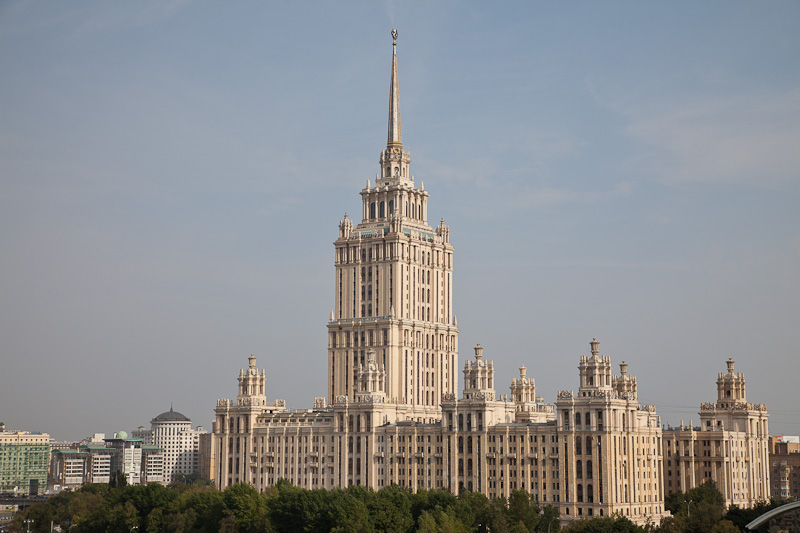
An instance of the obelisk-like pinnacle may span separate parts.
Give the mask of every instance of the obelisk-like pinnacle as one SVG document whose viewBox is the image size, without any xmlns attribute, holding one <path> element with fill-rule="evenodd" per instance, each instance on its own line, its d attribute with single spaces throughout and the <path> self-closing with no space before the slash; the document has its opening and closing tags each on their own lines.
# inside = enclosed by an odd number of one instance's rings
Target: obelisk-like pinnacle
<svg viewBox="0 0 800 533">
<path fill-rule="evenodd" d="M 402 140 L 401 123 L 399 99 L 399 89 L 397 67 L 396 46 L 396 42 L 398 34 L 396 29 L 393 29 L 391 33 L 393 38 L 393 56 L 391 76 L 389 111 L 387 148 L 402 147 Z"/>
</svg>

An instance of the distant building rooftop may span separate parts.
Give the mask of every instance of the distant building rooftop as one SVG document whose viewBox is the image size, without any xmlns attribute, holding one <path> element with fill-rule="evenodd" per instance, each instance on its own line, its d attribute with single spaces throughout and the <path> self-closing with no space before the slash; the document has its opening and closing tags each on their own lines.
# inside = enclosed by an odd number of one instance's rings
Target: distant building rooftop
<svg viewBox="0 0 800 533">
<path fill-rule="evenodd" d="M 191 420 L 187 417 L 181 413 L 174 411 L 172 406 L 169 411 L 163 413 L 154 418 L 151 422 L 191 422 Z"/>
</svg>

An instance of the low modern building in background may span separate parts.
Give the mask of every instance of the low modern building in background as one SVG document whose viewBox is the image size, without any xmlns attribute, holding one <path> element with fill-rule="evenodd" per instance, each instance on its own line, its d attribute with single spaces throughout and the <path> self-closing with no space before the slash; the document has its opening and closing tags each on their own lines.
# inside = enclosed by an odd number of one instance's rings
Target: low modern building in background
<svg viewBox="0 0 800 533">
<path fill-rule="evenodd" d="M 120 431 L 115 434 L 114 438 L 106 440 L 106 447 L 115 451 L 111 458 L 111 470 L 112 474 L 120 472 L 125 476 L 128 485 L 155 483 L 165 484 L 165 456 L 163 450 L 157 446 L 145 443 L 142 439 L 129 437 L 126 431 Z"/>
<path fill-rule="evenodd" d="M 800 436 L 771 436 L 769 441 L 771 493 L 773 497 L 783 499 L 800 499 Z"/>
<path fill-rule="evenodd" d="M 52 451 L 50 470 L 50 483 L 54 491 L 78 488 L 87 483 L 110 483 L 114 475 L 121 474 L 128 485 L 155 483 L 165 484 L 164 471 L 164 455 L 158 447 L 144 443 L 143 439 L 129 437 L 125 431 L 119 431 L 111 438 L 100 441 L 93 439 L 78 443 L 69 448 L 60 447 Z"/>
<path fill-rule="evenodd" d="M 0 492 L 4 493 L 27 494 L 39 494 L 47 491 L 50 450 L 50 438 L 49 434 L 17 430 L 6 430 L 4 424 L 0 422 Z"/>
<path fill-rule="evenodd" d="M 689 425 L 665 429 L 664 434 L 664 476 L 667 494 L 679 491 L 684 492 L 698 486 L 707 480 L 713 480 L 723 495 L 726 506 L 734 504 L 740 507 L 752 507 L 756 502 L 770 500 L 770 483 L 768 413 L 765 405 L 746 401 L 745 379 L 744 374 L 734 372 L 734 360 L 727 359 L 727 373 L 718 373 L 717 386 L 718 399 L 715 403 L 702 403 L 700 407 L 700 426 Z"/>
</svg>

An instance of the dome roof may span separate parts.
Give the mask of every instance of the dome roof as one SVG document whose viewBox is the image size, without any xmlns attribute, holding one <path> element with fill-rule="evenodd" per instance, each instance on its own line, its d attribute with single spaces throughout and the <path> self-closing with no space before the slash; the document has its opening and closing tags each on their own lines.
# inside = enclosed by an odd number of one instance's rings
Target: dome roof
<svg viewBox="0 0 800 533">
<path fill-rule="evenodd" d="M 126 439 L 128 438 L 128 434 L 127 432 L 123 430 L 116 433 L 115 436 L 116 439 Z"/>
<path fill-rule="evenodd" d="M 159 415 L 152 420 L 152 422 L 191 422 L 191 420 L 187 417 L 181 413 L 174 411 L 171 406 L 170 410 Z"/>
</svg>

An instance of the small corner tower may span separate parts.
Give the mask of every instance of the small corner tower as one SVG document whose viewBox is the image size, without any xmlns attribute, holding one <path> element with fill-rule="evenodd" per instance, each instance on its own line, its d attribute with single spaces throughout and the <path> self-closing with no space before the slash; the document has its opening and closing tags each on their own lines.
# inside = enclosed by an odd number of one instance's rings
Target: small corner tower
<svg viewBox="0 0 800 533">
<path fill-rule="evenodd" d="M 367 361 L 365 365 L 359 365 L 356 374 L 356 401 L 376 403 L 384 401 L 386 397 L 385 390 L 385 379 L 386 373 L 382 366 L 377 363 L 375 350 L 369 350 L 367 353 Z"/>
<path fill-rule="evenodd" d="M 510 388 L 512 400 L 518 404 L 531 403 L 535 403 L 536 399 L 535 392 L 535 380 L 532 378 L 526 378 L 527 370 L 524 364 L 519 368 L 520 378 L 513 378 Z"/>
<path fill-rule="evenodd" d="M 239 386 L 239 391 L 237 397 L 237 404 L 242 406 L 247 405 L 261 406 L 266 405 L 266 399 L 265 386 L 266 378 L 264 370 L 259 371 L 256 367 L 256 362 L 257 358 L 252 354 L 248 357 L 249 364 L 247 369 L 240 369 L 240 373 L 238 378 Z"/>
<path fill-rule="evenodd" d="M 726 361 L 727 367 L 727 375 L 721 372 L 718 374 L 717 385 L 718 396 L 717 403 L 718 407 L 729 408 L 741 403 L 746 403 L 745 377 L 743 373 L 738 373 L 734 372 L 734 366 L 735 362 L 731 357 Z"/>
<path fill-rule="evenodd" d="M 589 393 L 598 390 L 610 390 L 612 383 L 612 370 L 609 356 L 601 356 L 599 353 L 599 342 L 595 337 L 590 343 L 591 352 L 592 356 L 581 356 L 579 365 L 580 377 L 580 389 L 579 395 L 585 392 Z"/>
<path fill-rule="evenodd" d="M 475 362 L 465 361 L 464 370 L 464 382 L 463 399 L 483 399 L 494 400 L 495 398 L 493 361 L 485 361 L 483 358 L 483 348 L 479 343 L 474 347 L 475 355 Z"/>
</svg>

